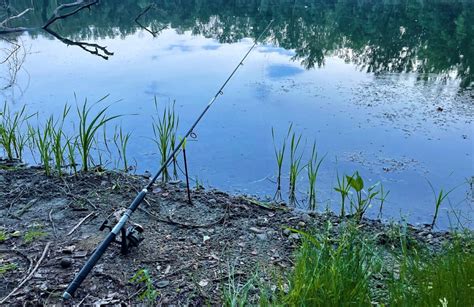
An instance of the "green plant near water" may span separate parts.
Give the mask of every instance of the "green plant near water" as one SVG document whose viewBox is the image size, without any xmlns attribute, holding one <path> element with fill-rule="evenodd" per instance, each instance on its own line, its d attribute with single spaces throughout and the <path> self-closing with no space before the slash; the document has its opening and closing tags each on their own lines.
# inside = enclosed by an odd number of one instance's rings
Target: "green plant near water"
<svg viewBox="0 0 474 307">
<path fill-rule="evenodd" d="M 49 117 L 44 126 L 45 127 L 39 127 L 34 128 L 31 126 L 29 126 L 30 135 L 32 136 L 34 144 L 39 153 L 40 164 L 42 165 L 47 176 L 51 175 L 52 167 L 52 136 L 51 138 L 52 133 L 53 117 Z"/>
<path fill-rule="evenodd" d="M 154 117 L 152 126 L 154 135 L 154 139 L 153 140 L 157 146 L 160 153 L 161 159 L 161 165 L 165 164 L 165 163 L 173 149 L 173 145 L 176 139 L 176 132 L 179 124 L 179 120 L 176 114 L 175 115 L 174 103 L 169 106 L 164 108 L 162 115 L 156 119 Z M 163 171 L 162 176 L 162 181 L 165 182 L 169 181 L 170 177 L 168 169 L 168 165 L 166 165 Z M 155 97 L 155 108 L 158 113 L 158 103 Z M 174 156 L 173 158 L 174 162 L 176 160 Z"/>
<path fill-rule="evenodd" d="M 253 288 L 258 276 L 255 274 L 250 277 L 244 284 L 239 283 L 235 276 L 235 267 L 228 264 L 228 281 L 226 286 L 224 286 L 223 293 L 223 306 L 230 307 L 243 307 L 249 305 L 249 291 Z"/>
<path fill-rule="evenodd" d="M 91 115 L 92 108 L 100 102 L 106 99 L 107 95 L 91 106 L 88 106 L 87 98 L 82 107 L 77 106 L 77 113 L 79 117 L 78 151 L 81 159 L 82 164 L 81 166 L 83 171 L 87 171 L 90 169 L 92 161 L 91 151 L 93 144 L 98 141 L 96 136 L 98 129 L 104 126 L 108 122 L 121 116 L 122 115 L 107 116 L 106 112 L 110 106 L 105 107 L 99 110 L 95 116 Z"/>
<path fill-rule="evenodd" d="M 14 263 L 7 263 L 5 264 L 0 264 L 0 276 L 1 276 L 10 271 L 13 271 L 17 269 L 19 267 Z"/>
<path fill-rule="evenodd" d="M 350 199 L 351 207 L 351 212 L 353 212 L 355 216 L 357 221 L 361 221 L 363 216 L 368 208 L 370 207 L 373 200 L 379 193 L 379 191 L 375 191 L 377 184 L 371 186 L 367 188 L 367 192 L 365 194 L 364 187 L 364 181 L 357 171 L 354 175 L 350 176 L 345 175 L 347 182 L 350 186 L 355 192 L 355 199 L 353 198 Z"/>
<path fill-rule="evenodd" d="M 147 269 L 139 269 L 130 280 L 131 283 L 142 286 L 143 288 L 142 292 L 138 296 L 139 299 L 150 304 L 154 304 L 159 296 L 159 292 L 156 290 L 149 272 Z"/>
<path fill-rule="evenodd" d="M 4 230 L 0 230 L 0 243 L 2 243 L 6 241 L 9 237 L 6 231 Z"/>
<path fill-rule="evenodd" d="M 382 183 L 380 183 L 380 190 L 379 197 L 377 198 L 380 202 L 378 217 L 378 218 L 382 218 L 383 208 L 383 206 L 390 192 L 389 190 L 385 191 Z"/>
<path fill-rule="evenodd" d="M 303 154 L 302 152 L 298 156 L 298 151 L 301 141 L 302 135 L 296 136 L 296 132 L 293 132 L 291 137 L 290 146 L 290 160 L 289 183 L 289 200 L 290 204 L 294 204 L 296 201 L 296 186 L 298 177 L 303 168 L 301 166 L 301 162 Z"/>
<path fill-rule="evenodd" d="M 274 196 L 274 200 L 278 202 L 280 202 L 284 199 L 282 199 L 281 187 L 282 169 L 283 163 L 286 150 L 286 143 L 291 132 L 292 128 L 292 124 L 290 124 L 286 137 L 283 141 L 281 147 L 277 147 L 276 143 L 275 136 L 274 128 L 272 126 L 272 136 L 274 148 L 275 156 L 277 164 L 277 187 L 276 192 Z"/>
<path fill-rule="evenodd" d="M 115 130 L 113 140 L 118 152 L 119 156 L 119 161 L 122 161 L 123 165 L 123 170 L 127 173 L 129 169 L 127 155 L 127 148 L 129 140 L 130 140 L 131 134 L 130 132 L 124 133 L 121 126 L 119 129 L 118 127 L 115 127 Z"/>
<path fill-rule="evenodd" d="M 68 146 L 67 143 L 67 137 L 63 131 L 64 127 L 64 123 L 67 116 L 71 108 L 66 104 L 64 107 L 63 112 L 59 121 L 53 124 L 53 123 L 50 126 L 51 131 L 50 132 L 51 142 L 55 168 L 56 172 L 59 176 L 62 176 L 63 169 L 66 165 L 65 161 L 66 151 Z M 51 117 L 51 123 L 53 121 Z"/>
<path fill-rule="evenodd" d="M 6 102 L 5 102 L 1 111 L 0 112 L 0 148 L 2 148 L 6 155 L 7 159 L 11 160 L 16 159 L 22 159 L 23 151 L 28 141 L 28 134 L 23 129 L 23 127 L 26 122 L 32 115 L 27 115 L 25 105 L 19 111 L 12 113 L 11 112 Z"/>
<path fill-rule="evenodd" d="M 431 225 L 431 228 L 434 228 L 438 215 L 439 211 L 439 209 L 444 200 L 457 188 L 455 187 L 446 192 L 442 189 L 437 193 L 434 187 L 429 180 L 428 182 L 435 198 L 435 210 L 433 218 Z"/>
<path fill-rule="evenodd" d="M 23 236 L 23 238 L 24 242 L 28 244 L 47 235 L 47 233 L 43 231 L 42 231 L 40 227 L 32 227 L 34 228 L 27 230 Z"/>
<path fill-rule="evenodd" d="M 389 306 L 474 306 L 474 241 L 472 231 L 460 234 L 455 234 L 447 246 L 445 246 L 441 252 L 437 254 L 427 251 L 410 251 L 406 248 L 406 244 L 402 241 L 402 253 L 398 256 L 399 268 L 399 272 L 393 275 L 389 283 Z"/>
<path fill-rule="evenodd" d="M 338 173 L 337 176 L 337 187 L 334 188 L 335 191 L 339 192 L 339 193 L 341 197 L 341 208 L 340 217 L 345 217 L 346 213 L 345 208 L 345 204 L 347 197 L 348 199 L 350 188 L 351 190 L 351 186 L 349 183 L 346 179 L 346 176 L 342 176 L 342 181 L 340 178 Z"/>
<path fill-rule="evenodd" d="M 372 242 L 363 235 L 355 225 L 348 223 L 336 239 L 331 233 L 331 228 L 329 223 L 325 232 L 312 234 L 296 230 L 293 230 L 302 236 L 302 244 L 296 255 L 296 261 L 288 281 L 289 287 L 288 293 L 277 299 L 288 306 L 338 306 L 353 305 L 358 306 L 363 305 L 370 306 L 371 302 L 369 281 L 372 275 L 380 269 L 376 250 Z"/>
<path fill-rule="evenodd" d="M 324 156 L 318 159 L 318 153 L 316 149 L 316 143 L 314 142 L 313 144 L 311 157 L 307 165 L 307 172 L 309 184 L 308 193 L 308 202 L 310 210 L 316 210 L 316 184 L 317 178 L 321 164 L 326 156 Z"/>
<path fill-rule="evenodd" d="M 77 163 L 76 156 L 77 152 L 76 149 L 78 146 L 78 137 L 76 136 L 77 137 L 68 138 L 66 142 L 67 150 L 67 157 L 69 164 L 68 166 L 72 169 L 74 175 L 77 176 Z"/>
</svg>

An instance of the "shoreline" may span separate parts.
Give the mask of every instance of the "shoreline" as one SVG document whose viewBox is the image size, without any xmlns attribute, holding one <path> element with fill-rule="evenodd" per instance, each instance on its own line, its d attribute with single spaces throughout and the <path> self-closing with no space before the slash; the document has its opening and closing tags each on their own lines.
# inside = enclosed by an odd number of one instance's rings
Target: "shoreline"
<svg viewBox="0 0 474 307">
<path fill-rule="evenodd" d="M 342 219 L 332 213 L 304 213 L 284 207 L 272 207 L 260 206 L 258 201 L 242 196 L 231 195 L 217 190 L 191 190 L 193 205 L 188 205 L 186 190 L 179 184 L 155 184 L 146 199 L 132 217 L 132 221 L 145 227 L 144 241 L 127 255 L 121 255 L 117 246 L 111 245 L 102 259 L 78 291 L 73 304 L 85 299 L 84 305 L 104 300 L 110 303 L 138 303 L 142 301 L 137 296 L 129 297 L 141 288 L 129 281 L 137 272 L 146 268 L 153 279 L 162 304 L 176 303 L 181 304 L 222 304 L 223 291 L 231 276 L 244 280 L 250 278 L 258 266 L 264 278 L 270 280 L 271 271 L 287 276 L 294 265 L 294 256 L 301 243 L 302 235 L 290 230 L 322 232 L 328 224 L 336 237 L 348 219 Z M 62 303 L 60 296 L 66 285 L 106 234 L 97 230 L 105 217 L 112 222 L 128 204 L 147 181 L 146 177 L 111 171 L 93 171 L 75 176 L 49 177 L 39 168 L 29 167 L 0 171 L 0 211 L 4 217 L 0 226 L 7 239 L 0 243 L 2 259 L 16 264 L 16 269 L 8 271 L 3 276 L 7 281 L 0 293 L 2 298 L 17 285 L 27 271 L 29 259 L 40 254 L 47 242 L 51 242 L 50 251 L 31 281 L 7 301 L 14 305 L 24 301 L 49 304 Z M 379 221 L 363 218 L 358 227 L 363 233 L 375 239 L 376 244 L 382 248 L 393 249 L 398 245 L 396 233 L 402 229 L 402 224 L 385 224 Z M 451 232 L 432 232 L 428 229 L 406 225 L 406 231 L 412 243 L 435 252 L 441 251 L 451 237 Z"/>
</svg>

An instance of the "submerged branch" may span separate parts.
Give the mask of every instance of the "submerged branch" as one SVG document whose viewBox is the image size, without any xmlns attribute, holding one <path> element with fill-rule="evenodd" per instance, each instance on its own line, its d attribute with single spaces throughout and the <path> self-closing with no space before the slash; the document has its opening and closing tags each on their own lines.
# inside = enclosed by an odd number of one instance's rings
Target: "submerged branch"
<svg viewBox="0 0 474 307">
<path fill-rule="evenodd" d="M 46 28 L 44 30 L 62 42 L 67 45 L 77 46 L 89 53 L 100 57 L 106 60 L 108 60 L 110 55 L 111 56 L 115 54 L 114 53 L 107 50 L 107 47 L 92 43 L 83 42 L 70 40 L 70 39 L 63 37 L 58 34 L 50 29 Z"/>
</svg>

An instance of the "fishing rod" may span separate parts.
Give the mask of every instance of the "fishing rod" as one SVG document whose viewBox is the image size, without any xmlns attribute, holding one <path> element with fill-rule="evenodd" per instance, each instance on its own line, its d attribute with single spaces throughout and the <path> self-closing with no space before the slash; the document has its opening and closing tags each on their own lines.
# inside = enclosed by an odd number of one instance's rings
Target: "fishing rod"
<svg viewBox="0 0 474 307">
<path fill-rule="evenodd" d="M 120 243 L 122 253 L 126 253 L 129 246 L 137 246 L 139 242 L 144 239 L 140 235 L 144 230 L 138 225 L 129 226 L 126 230 L 125 226 L 130 217 L 144 199 L 150 189 L 158 178 L 170 163 L 186 140 L 190 136 L 197 125 L 221 94 L 223 96 L 223 90 L 232 78 L 262 37 L 269 29 L 273 21 L 272 19 L 264 30 L 258 37 L 216 93 L 191 127 L 187 132 L 173 151 L 162 165 L 158 171 L 151 179 L 147 186 L 140 191 L 120 219 L 116 225 L 112 228 L 107 225 L 107 220 L 101 225 L 100 230 L 107 228 L 111 231 L 97 248 L 68 286 L 62 296 L 66 300 L 71 299 L 76 291 L 102 256 L 110 244 L 114 242 Z M 120 232 L 121 240 L 119 241 L 116 239 Z"/>
</svg>

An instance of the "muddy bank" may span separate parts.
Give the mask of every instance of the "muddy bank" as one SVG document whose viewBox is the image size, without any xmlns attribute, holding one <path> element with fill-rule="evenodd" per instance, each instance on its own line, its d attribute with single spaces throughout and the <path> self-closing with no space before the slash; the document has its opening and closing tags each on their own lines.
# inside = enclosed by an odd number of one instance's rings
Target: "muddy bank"
<svg viewBox="0 0 474 307">
<path fill-rule="evenodd" d="M 147 269 L 157 290 L 160 305 L 219 305 L 222 301 L 222 292 L 231 277 L 238 282 L 245 282 L 258 268 L 261 279 L 271 283 L 273 274 L 287 274 L 292 266 L 293 253 L 301 238 L 284 227 L 321 230 L 328 221 L 337 227 L 342 221 L 333 214 L 309 214 L 273 206 L 265 207 L 260 203 L 242 196 L 235 196 L 212 190 L 192 190 L 193 204 L 188 204 L 186 191 L 182 185 L 178 184 L 156 185 L 131 219 L 144 227 L 144 241 L 126 255 L 121 255 L 119 246 L 112 245 L 78 291 L 72 304 L 128 304 L 141 302 L 140 295 L 144 290 L 142 284 L 135 284 L 129 280 L 140 269 Z M 62 304 L 61 293 L 107 233 L 97 230 L 106 217 L 113 223 L 120 210 L 127 207 L 136 194 L 148 181 L 144 177 L 100 170 L 79 176 L 47 177 L 40 168 L 0 169 L 0 230 L 4 235 L 0 247 L 0 265 L 7 269 L 1 273 L 0 301 L 34 270 L 30 279 L 3 303 L 8 305 L 39 304 Z M 361 228 L 377 237 L 378 243 L 384 245 L 390 244 L 390 226 L 371 220 L 363 220 Z M 449 233 L 431 233 L 425 229 L 408 228 L 414 239 L 437 249 Z M 44 254 L 36 271 L 33 269 Z"/>
</svg>

